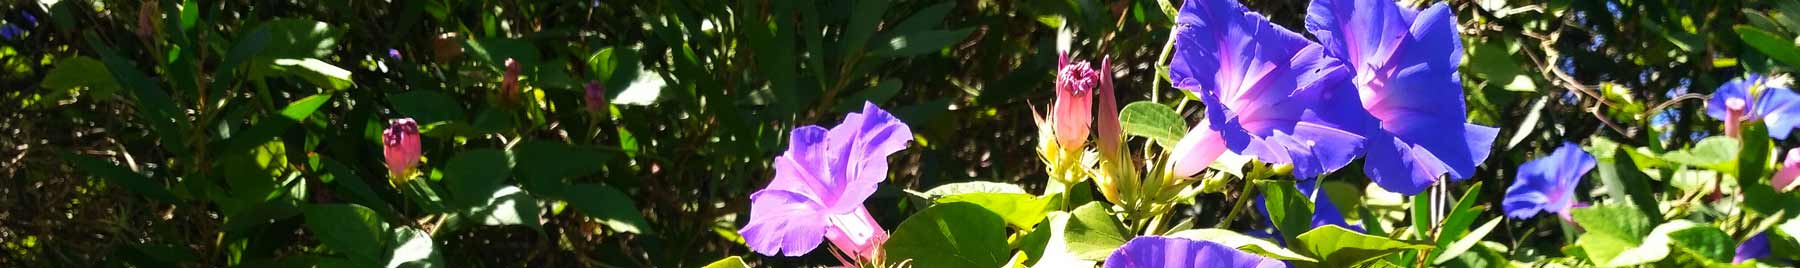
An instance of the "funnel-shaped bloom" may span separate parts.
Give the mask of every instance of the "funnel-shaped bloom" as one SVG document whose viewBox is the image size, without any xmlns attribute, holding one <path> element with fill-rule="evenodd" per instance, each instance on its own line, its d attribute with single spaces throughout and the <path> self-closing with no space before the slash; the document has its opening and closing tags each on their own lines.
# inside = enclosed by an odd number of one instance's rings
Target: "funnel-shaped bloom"
<svg viewBox="0 0 1800 268">
<path fill-rule="evenodd" d="M 751 250 L 766 255 L 799 256 L 811 251 L 827 238 L 840 249 L 854 256 L 864 257 L 874 255 L 887 234 L 873 219 L 862 204 L 887 176 L 889 155 L 905 148 L 913 136 L 907 125 L 872 103 L 866 103 L 861 113 L 851 113 L 836 127 L 829 130 L 818 126 L 803 126 L 792 131 L 788 150 L 775 159 L 776 174 L 768 186 L 750 195 L 752 204 L 749 223 L 740 231 Z"/>
<path fill-rule="evenodd" d="M 1197 0 L 1183 5 L 1178 16 L 1169 75 L 1175 87 L 1195 92 L 1206 105 L 1206 120 L 1192 129 L 1174 149 L 1175 175 L 1191 176 L 1203 169 L 1225 149 L 1272 164 L 1293 164 L 1296 177 L 1309 178 L 1343 167 L 1361 153 L 1364 138 L 1339 126 L 1362 124 L 1353 117 L 1337 117 L 1339 107 L 1355 110 L 1356 106 L 1337 99 L 1354 102 L 1352 92 L 1340 85 L 1347 74 L 1336 60 L 1325 56 L 1323 48 L 1296 33 L 1271 24 L 1265 17 L 1252 12 L 1234 0 Z"/>
<path fill-rule="evenodd" d="M 1711 96 L 1707 103 L 1707 114 L 1711 117 L 1725 121 L 1725 131 L 1728 136 L 1739 137 L 1741 123 L 1760 121 L 1767 126 L 1770 137 L 1776 139 L 1785 139 L 1793 129 L 1800 126 L 1800 95 L 1787 88 L 1770 85 L 1762 75 L 1751 74 L 1728 82 L 1720 86 Z M 1755 93 L 1755 98 L 1750 97 Z"/>
<path fill-rule="evenodd" d="M 415 121 L 410 118 L 392 119 L 387 129 L 383 131 L 384 155 L 390 174 L 390 180 L 401 181 L 407 179 L 411 176 L 413 168 L 419 163 L 422 152 L 419 129 Z"/>
<path fill-rule="evenodd" d="M 1740 244 L 1735 250 L 1733 261 L 1734 264 L 1742 263 L 1748 260 L 1765 257 L 1770 254 L 1770 243 L 1767 236 L 1767 232 L 1760 232 Z"/>
<path fill-rule="evenodd" d="M 1225 268 L 1274 268 L 1287 267 L 1283 263 L 1277 260 L 1241 251 L 1219 243 L 1160 236 L 1141 236 L 1132 239 L 1113 252 L 1105 261 L 1104 268 L 1171 268 L 1202 267 Z"/>
<path fill-rule="evenodd" d="M 1093 90 L 1099 80 L 1100 73 L 1093 70 L 1087 61 L 1076 61 L 1072 63 L 1066 54 L 1061 54 L 1059 58 L 1059 68 L 1056 83 L 1056 98 L 1053 105 L 1050 119 L 1054 125 L 1056 138 L 1060 147 L 1066 150 L 1081 150 L 1088 139 L 1089 126 L 1092 121 L 1092 102 Z"/>
<path fill-rule="evenodd" d="M 585 87 L 585 105 L 588 111 L 596 113 L 602 112 L 607 103 L 606 96 L 606 92 L 604 86 L 599 83 L 599 81 L 590 81 Z"/>
<path fill-rule="evenodd" d="M 1343 61 L 1353 75 L 1350 81 L 1366 113 L 1377 122 L 1357 130 L 1369 139 L 1366 148 L 1365 173 L 1380 186 L 1390 191 L 1408 195 L 1417 194 L 1447 173 L 1453 180 L 1473 176 L 1476 167 L 1488 156 L 1498 129 L 1468 123 L 1458 68 L 1463 52 L 1453 13 L 1445 3 L 1439 3 L 1421 11 L 1400 8 L 1393 0 L 1313 0 L 1308 8 L 1306 27 L 1319 39 L 1327 54 Z"/>
<path fill-rule="evenodd" d="M 1581 149 L 1578 145 L 1566 142 L 1548 156 L 1529 161 L 1521 165 L 1512 185 L 1507 189 L 1503 204 L 1506 215 L 1518 219 L 1530 218 L 1542 212 L 1556 213 L 1566 219 L 1570 219 L 1570 213 L 1577 203 L 1574 197 L 1581 177 L 1597 165 L 1596 159 Z"/>
</svg>

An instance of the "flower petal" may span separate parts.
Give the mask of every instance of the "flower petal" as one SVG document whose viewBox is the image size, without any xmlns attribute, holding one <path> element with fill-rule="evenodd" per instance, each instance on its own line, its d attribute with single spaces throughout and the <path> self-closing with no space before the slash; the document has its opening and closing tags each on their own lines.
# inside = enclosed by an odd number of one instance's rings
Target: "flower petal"
<svg viewBox="0 0 1800 268">
<path fill-rule="evenodd" d="M 1363 63 L 1376 62 L 1385 62 L 1408 32 L 1406 18 L 1402 16 L 1401 9 L 1393 1 L 1381 0 L 1312 0 L 1307 8 L 1306 27 L 1326 49 L 1330 55 L 1346 61 L 1353 68 L 1365 68 Z"/>
<path fill-rule="evenodd" d="M 749 223 L 738 232 L 744 237 L 745 243 L 754 251 L 764 255 L 774 256 L 778 254 L 789 256 L 801 256 L 815 249 L 824 239 L 823 235 L 827 222 L 821 211 L 824 207 L 808 198 L 797 193 L 781 190 L 764 189 L 751 195 L 752 206 Z"/>
<path fill-rule="evenodd" d="M 1508 216 L 1521 219 L 1533 217 L 1540 212 L 1563 214 L 1569 213 L 1576 203 L 1576 189 L 1582 176 L 1597 166 L 1597 160 L 1573 143 L 1566 142 L 1549 155 L 1529 161 L 1521 165 L 1513 184 L 1508 188 L 1502 204 Z"/>
<path fill-rule="evenodd" d="M 837 193 L 836 197 L 827 199 L 826 203 L 833 213 L 845 213 L 862 206 L 862 202 L 877 189 L 876 184 L 886 179 L 888 169 L 887 156 L 906 148 L 907 143 L 912 140 L 912 133 L 907 125 L 893 115 L 866 101 L 862 113 L 851 113 L 840 124 L 829 131 L 827 140 L 830 145 L 828 152 L 831 158 L 832 183 L 826 184 L 825 193 Z"/>
<path fill-rule="evenodd" d="M 1225 151 L 1225 142 L 1219 133 L 1208 126 L 1204 119 L 1202 123 L 1192 128 L 1188 134 L 1182 138 L 1173 149 L 1170 158 L 1174 165 L 1173 169 L 1174 175 L 1184 177 L 1191 177 L 1203 170 Z"/>
<path fill-rule="evenodd" d="M 1154 268 L 1195 267 L 1241 268 L 1270 268 L 1287 267 L 1282 262 L 1242 251 L 1214 242 L 1159 236 L 1143 236 L 1134 238 L 1123 245 L 1105 260 L 1104 268 Z"/>
</svg>

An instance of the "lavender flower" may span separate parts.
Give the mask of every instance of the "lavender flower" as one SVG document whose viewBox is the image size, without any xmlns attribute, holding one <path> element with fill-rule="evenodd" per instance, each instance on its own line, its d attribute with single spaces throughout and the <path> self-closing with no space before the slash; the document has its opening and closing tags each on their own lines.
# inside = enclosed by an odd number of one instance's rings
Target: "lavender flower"
<svg viewBox="0 0 1800 268">
<path fill-rule="evenodd" d="M 1350 86 L 1354 86 L 1361 105 L 1375 123 L 1361 126 L 1357 131 L 1367 138 L 1365 173 L 1380 186 L 1390 191 L 1408 195 L 1417 194 L 1447 173 L 1453 179 L 1468 178 L 1489 154 L 1498 129 L 1468 123 L 1458 67 L 1464 52 L 1456 29 L 1456 20 L 1448 5 L 1439 3 L 1421 11 L 1400 8 L 1393 0 L 1313 0 L 1308 8 L 1305 25 L 1322 43 L 1328 55 L 1342 60 L 1353 75 Z"/>
<path fill-rule="evenodd" d="M 1277 260 L 1248 253 L 1214 242 L 1192 240 L 1180 238 L 1157 236 L 1140 236 L 1132 239 L 1116 250 L 1105 260 L 1104 268 L 1155 268 L 1196 267 L 1235 268 L 1270 268 L 1287 267 L 1283 263 Z"/>
<path fill-rule="evenodd" d="M 1566 142 L 1548 156 L 1529 161 L 1521 165 L 1514 182 L 1507 190 L 1502 204 L 1507 215 L 1517 219 L 1524 219 L 1532 217 L 1542 212 L 1555 213 L 1571 221 L 1570 213 L 1577 203 L 1574 199 L 1576 188 L 1584 174 L 1596 167 L 1596 159 L 1574 144 Z"/>
<path fill-rule="evenodd" d="M 1174 148 L 1175 175 L 1193 177 L 1226 149 L 1272 164 L 1293 164 L 1296 177 L 1310 178 L 1341 168 L 1361 153 L 1365 138 L 1341 127 L 1367 123 L 1354 117 L 1335 117 L 1343 109 L 1356 110 L 1352 92 L 1338 84 L 1348 75 L 1336 60 L 1325 56 L 1322 47 L 1293 32 L 1273 25 L 1266 19 L 1233 0 L 1202 0 L 1184 4 L 1178 16 L 1169 75 L 1175 87 L 1195 92 L 1205 102 L 1207 119 L 1193 129 Z"/>
<path fill-rule="evenodd" d="M 1778 140 L 1785 139 L 1793 129 L 1800 126 L 1800 99 L 1800 95 L 1785 87 L 1769 85 L 1762 75 L 1751 74 L 1745 77 L 1735 79 L 1722 85 L 1715 91 L 1707 102 L 1707 114 L 1711 117 L 1725 121 L 1725 134 L 1732 137 L 1740 137 L 1740 124 L 1746 121 L 1760 121 L 1767 126 L 1770 137 Z M 1751 94 L 1757 94 L 1754 99 L 1750 98 Z"/>
<path fill-rule="evenodd" d="M 829 130 L 818 126 L 803 126 L 792 131 L 788 150 L 775 159 L 776 175 L 767 187 L 751 195 L 752 206 L 749 223 L 740 231 L 749 247 L 754 251 L 766 255 L 800 256 L 815 249 L 823 239 L 828 239 L 837 247 L 853 256 L 867 257 L 876 255 L 887 234 L 872 218 L 862 204 L 887 176 L 887 156 L 905 148 L 912 136 L 909 126 L 871 103 L 866 103 L 862 113 L 851 113 L 836 127 Z"/>
<path fill-rule="evenodd" d="M 390 172 L 390 179 L 394 181 L 403 181 L 410 178 L 413 173 L 413 169 L 419 162 L 422 151 L 420 140 L 420 133 L 416 122 L 410 118 L 390 119 L 390 125 L 383 133 L 383 153 Z"/>
</svg>

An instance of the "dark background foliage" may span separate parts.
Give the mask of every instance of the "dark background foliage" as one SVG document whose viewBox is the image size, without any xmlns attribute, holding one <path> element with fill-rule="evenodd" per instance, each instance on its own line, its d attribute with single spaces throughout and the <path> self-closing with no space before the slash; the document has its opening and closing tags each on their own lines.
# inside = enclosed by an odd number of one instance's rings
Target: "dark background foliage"
<svg viewBox="0 0 1800 268">
<path fill-rule="evenodd" d="M 1169 103 L 1184 96 L 1156 78 L 1178 0 L 924 1 L 739 0 L 735 1 L 475 1 L 471 0 L 321 1 L 208 0 L 116 1 L 65 0 L 54 3 L 0 3 L 0 17 L 23 32 L 0 41 L 0 164 L 0 267 L 205 267 L 366 263 L 340 243 L 320 215 L 357 210 L 385 238 L 401 229 L 426 230 L 441 262 L 453 267 L 694 267 L 730 255 L 751 255 L 734 234 L 748 212 L 747 196 L 773 176 L 769 161 L 785 148 L 787 130 L 807 124 L 831 125 L 866 99 L 897 113 L 918 134 L 916 144 L 892 158 L 894 172 L 870 205 L 889 228 L 910 214 L 899 189 L 921 190 L 956 181 L 999 181 L 1043 188 L 1044 169 L 1036 159 L 1031 111 L 1049 104 L 1061 25 L 1073 56 L 1093 61 L 1110 56 L 1121 103 L 1150 99 Z M 1790 71 L 1795 63 L 1772 59 L 1746 43 L 1732 27 L 1747 24 L 1789 41 L 1800 13 L 1759 12 L 1793 6 L 1751 1 L 1453 1 L 1468 55 L 1462 72 L 1472 121 L 1504 129 L 1479 177 L 1485 196 L 1500 196 L 1516 165 L 1561 143 L 1602 136 L 1636 146 L 1678 149 L 1716 130 L 1697 97 L 1746 72 Z M 426 126 L 424 179 L 387 184 L 379 134 L 387 119 L 413 116 Z M 469 215 L 495 208 L 485 194 L 514 185 L 545 206 L 517 210 L 523 221 L 487 224 Z M 1287 29 L 1304 32 L 1305 0 L 1246 2 Z M 508 103 L 495 94 L 507 57 L 525 65 L 526 98 Z M 1561 236 L 1522 221 L 1510 223 L 1488 239 L 1530 249 L 1532 238 Z M 1234 195 L 1202 195 L 1183 220 L 1211 226 Z M 582 111 L 582 83 L 599 81 L 617 103 L 601 116 Z M 816 253 L 806 258 L 751 258 L 755 263 L 778 266 L 831 263 L 829 255 Z M 311 95 L 328 99 L 318 109 L 282 116 Z M 456 180 L 491 173 L 499 178 L 490 185 L 465 186 Z M 278 59 L 315 59 L 333 69 Z M 479 156 L 484 149 L 510 152 L 496 158 Z M 1535 249 L 1555 256 L 1555 243 L 1544 243 Z M 1180 111 L 1197 121 L 1197 105 Z M 345 202 L 368 209 L 338 211 Z"/>
</svg>

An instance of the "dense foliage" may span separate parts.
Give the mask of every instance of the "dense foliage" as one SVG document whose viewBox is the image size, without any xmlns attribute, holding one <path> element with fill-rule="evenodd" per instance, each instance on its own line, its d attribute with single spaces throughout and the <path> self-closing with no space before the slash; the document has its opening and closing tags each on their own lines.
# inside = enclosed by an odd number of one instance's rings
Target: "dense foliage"
<svg viewBox="0 0 1800 268">
<path fill-rule="evenodd" d="M 1790 88 L 1800 57 L 1800 1 L 1564 0 L 1185 0 L 924 1 L 864 0 L 465 1 L 63 0 L 0 3 L 0 86 L 0 195 L 0 267 L 777 267 L 847 265 L 870 267 L 1213 267 L 1790 266 L 1800 259 L 1800 200 L 1800 142 L 1789 138 L 1800 119 L 1800 97 Z"/>
</svg>

